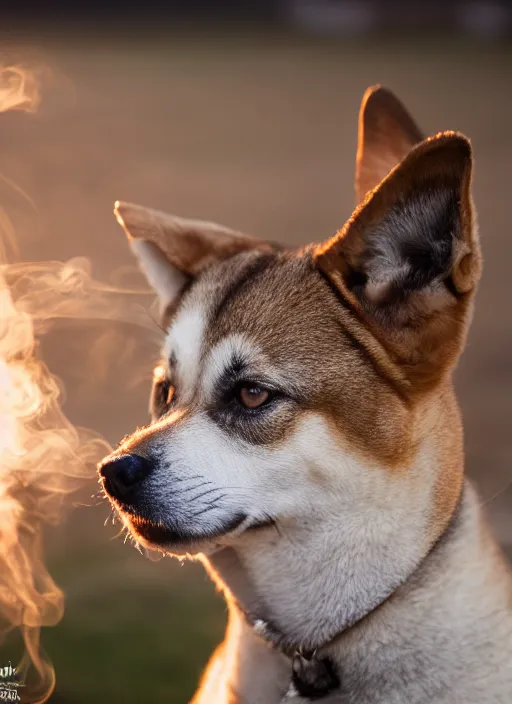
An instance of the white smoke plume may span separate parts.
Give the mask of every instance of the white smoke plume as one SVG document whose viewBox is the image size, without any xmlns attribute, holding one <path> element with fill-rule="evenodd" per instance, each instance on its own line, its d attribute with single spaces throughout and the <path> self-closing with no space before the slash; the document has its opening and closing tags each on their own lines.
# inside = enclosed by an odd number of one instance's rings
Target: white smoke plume
<svg viewBox="0 0 512 704">
<path fill-rule="evenodd" d="M 15 65 L 0 67 L 0 112 L 5 112 L 11 110 L 22 110 L 28 112 L 36 112 L 39 106 L 41 100 L 39 75 L 41 71 L 37 69 L 27 69 L 21 66 Z"/>
<path fill-rule="evenodd" d="M 55 675 L 50 662 L 40 649 L 40 626 L 56 625 L 62 616 L 64 597 L 45 566 L 42 539 L 43 525 L 58 523 L 70 494 L 95 477 L 95 463 L 111 450 L 106 441 L 93 431 L 74 427 L 61 410 L 61 384 L 38 356 L 39 340 L 57 319 L 117 320 L 152 328 L 153 324 L 130 292 L 94 282 L 90 274 L 87 260 L 78 258 L 68 262 L 26 263 L 7 263 L 2 238 L 13 234 L 1 229 L 8 221 L 0 206 L 0 642 L 11 629 L 21 629 L 26 652 L 17 672 L 25 682 L 31 682 L 20 693 L 27 702 L 46 702 L 51 695 L 55 684 Z M 36 73 L 17 67 L 0 68 L 0 111 L 19 109 L 34 111 L 39 103 L 40 93 Z"/>
</svg>

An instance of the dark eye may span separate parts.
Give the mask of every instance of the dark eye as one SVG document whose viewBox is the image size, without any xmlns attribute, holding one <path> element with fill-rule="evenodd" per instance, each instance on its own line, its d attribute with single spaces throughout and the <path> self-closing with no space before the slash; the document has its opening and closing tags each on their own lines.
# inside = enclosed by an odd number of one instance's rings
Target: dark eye
<svg viewBox="0 0 512 704">
<path fill-rule="evenodd" d="M 246 385 L 242 385 L 238 387 L 237 394 L 237 399 L 241 405 L 248 409 L 255 409 L 267 403 L 271 397 L 271 394 L 268 390 L 258 386 Z"/>
<path fill-rule="evenodd" d="M 151 409 L 152 415 L 156 418 L 158 418 L 168 411 L 171 404 L 172 404 L 175 394 L 175 388 L 166 376 L 165 370 L 161 367 L 156 367 L 154 374 L 154 383 L 152 396 Z"/>
</svg>

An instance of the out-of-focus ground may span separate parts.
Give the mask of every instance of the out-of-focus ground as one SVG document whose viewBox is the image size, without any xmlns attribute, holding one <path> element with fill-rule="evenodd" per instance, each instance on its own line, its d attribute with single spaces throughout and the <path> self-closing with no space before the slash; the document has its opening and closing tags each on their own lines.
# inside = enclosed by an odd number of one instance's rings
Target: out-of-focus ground
<svg viewBox="0 0 512 704">
<path fill-rule="evenodd" d="M 90 258 L 95 275 L 104 278 L 133 264 L 122 234 L 111 214 L 114 199 L 131 200 L 184 215 L 199 216 L 290 244 L 327 238 L 347 219 L 353 204 L 353 169 L 359 101 L 366 86 L 380 82 L 394 89 L 428 133 L 455 128 L 472 137 L 476 159 L 475 193 L 486 265 L 472 331 L 457 378 L 465 423 L 468 472 L 477 480 L 502 542 L 512 542 L 512 490 L 506 488 L 512 479 L 511 399 L 512 395 L 512 234 L 510 224 L 510 165 L 512 161 L 512 48 L 449 40 L 396 40 L 353 43 L 258 36 L 140 38 L 100 38 L 90 34 L 2 43 L 5 57 L 46 63 L 52 70 L 39 115 L 0 114 L 0 171 L 33 198 L 35 211 L 5 185 L 0 186 L 0 202 L 15 225 L 23 259 L 64 259 L 81 254 Z M 146 561 L 129 545 L 113 539 L 117 529 L 102 526 L 109 510 L 89 497 L 98 489 L 93 479 L 65 524 L 47 533 L 51 570 L 68 597 L 64 622 L 44 634 L 44 642 L 57 670 L 57 690 L 51 701 L 71 703 L 187 702 L 208 655 L 222 634 L 225 607 L 198 565 Z M 138 329 L 75 325 L 61 328 L 42 349 L 51 367 L 66 382 L 66 410 L 75 422 L 99 429 L 112 443 L 145 421 L 151 364 L 159 349 Z"/>
</svg>

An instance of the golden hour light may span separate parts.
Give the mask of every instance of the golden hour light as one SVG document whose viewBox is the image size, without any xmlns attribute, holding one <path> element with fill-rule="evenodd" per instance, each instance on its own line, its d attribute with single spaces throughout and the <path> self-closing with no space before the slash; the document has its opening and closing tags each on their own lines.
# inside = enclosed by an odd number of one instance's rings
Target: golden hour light
<svg viewBox="0 0 512 704">
<path fill-rule="evenodd" d="M 445 0 L 443 4 L 396 0 L 169 0 L 165 4 L 26 2 L 0 8 L 0 700 L 25 704 L 433 704 L 499 704 L 512 701 L 512 484 L 510 478 L 511 363 L 509 165 L 512 161 L 512 1 Z"/>
</svg>

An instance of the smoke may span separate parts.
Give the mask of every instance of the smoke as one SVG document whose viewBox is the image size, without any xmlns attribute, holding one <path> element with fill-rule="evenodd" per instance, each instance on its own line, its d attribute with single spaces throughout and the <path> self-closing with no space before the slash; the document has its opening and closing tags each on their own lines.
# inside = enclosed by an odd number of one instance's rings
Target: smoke
<svg viewBox="0 0 512 704">
<path fill-rule="evenodd" d="M 58 523 L 71 494 L 95 476 L 95 465 L 110 449 L 107 442 L 95 432 L 73 426 L 61 409 L 61 385 L 39 357 L 41 339 L 57 320 L 70 319 L 123 321 L 150 328 L 153 324 L 138 302 L 135 292 L 99 283 L 92 278 L 87 260 L 79 257 L 68 262 L 24 263 L 7 263 L 3 240 L 13 232 L 0 230 L 0 642 L 12 629 L 19 629 L 24 639 L 25 654 L 18 668 L 19 682 L 26 682 L 22 700 L 30 702 L 46 702 L 55 686 L 54 670 L 40 647 L 40 627 L 56 625 L 63 615 L 64 596 L 45 567 L 43 551 L 43 529 L 45 525 Z M 0 69 L 0 112 L 12 109 L 35 110 L 40 99 L 37 75 L 15 67 Z M 9 221 L 0 209 L 0 228 Z"/>
<path fill-rule="evenodd" d="M 5 112 L 11 110 L 20 110 L 28 112 L 36 112 L 39 106 L 41 98 L 40 89 L 40 77 L 41 69 L 26 69 L 20 66 L 6 66 L 0 68 L 0 112 Z"/>
</svg>

